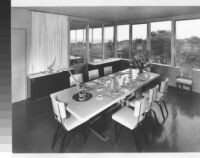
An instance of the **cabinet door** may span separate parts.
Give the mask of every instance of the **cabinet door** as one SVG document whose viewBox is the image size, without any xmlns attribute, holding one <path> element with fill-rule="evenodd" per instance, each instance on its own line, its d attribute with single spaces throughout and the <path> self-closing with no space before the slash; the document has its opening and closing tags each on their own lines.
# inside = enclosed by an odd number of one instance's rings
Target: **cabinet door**
<svg viewBox="0 0 200 158">
<path fill-rule="evenodd" d="M 62 73 L 58 73 L 49 75 L 36 78 L 32 79 L 31 78 L 30 92 L 31 90 L 30 100 L 33 100 L 47 96 L 48 96 L 52 93 L 62 90 L 66 88 L 69 88 L 69 73 L 67 72 L 60 72 Z"/>
<path fill-rule="evenodd" d="M 41 94 L 40 95 L 41 91 L 40 93 L 41 87 L 40 80 L 37 78 L 33 78 L 35 79 L 31 79 L 31 86 L 30 84 L 31 88 L 30 87 L 31 91 L 31 97 L 30 95 L 31 99 L 32 100 L 39 98 Z"/>
<path fill-rule="evenodd" d="M 53 74 L 55 75 L 50 75 L 48 78 L 49 84 L 48 82 L 49 86 L 49 91 L 48 93 L 50 94 L 64 89 L 69 87 L 69 82 L 68 84 L 69 78 L 68 72 L 60 72 L 62 73 Z"/>
</svg>

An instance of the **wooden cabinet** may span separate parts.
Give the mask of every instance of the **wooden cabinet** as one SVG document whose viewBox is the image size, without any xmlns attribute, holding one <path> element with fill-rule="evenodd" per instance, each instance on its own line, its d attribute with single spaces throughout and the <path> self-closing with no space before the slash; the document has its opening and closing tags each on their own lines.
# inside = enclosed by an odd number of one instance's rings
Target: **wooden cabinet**
<svg viewBox="0 0 200 158">
<path fill-rule="evenodd" d="M 44 75 L 41 75 L 29 76 L 27 80 L 28 86 L 28 99 L 31 101 L 50 95 L 50 94 L 64 89 L 69 88 L 70 84 L 69 79 L 69 72 L 67 71 L 63 71 L 61 72 Z"/>
</svg>

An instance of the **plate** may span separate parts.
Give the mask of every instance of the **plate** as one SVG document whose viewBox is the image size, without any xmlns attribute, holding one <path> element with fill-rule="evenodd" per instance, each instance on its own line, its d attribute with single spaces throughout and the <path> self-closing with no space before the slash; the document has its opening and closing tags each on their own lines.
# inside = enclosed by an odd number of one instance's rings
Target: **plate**
<svg viewBox="0 0 200 158">
<path fill-rule="evenodd" d="M 97 91 L 102 91 L 103 89 L 103 87 L 101 86 L 97 88 Z"/>
<path fill-rule="evenodd" d="M 97 100 L 102 100 L 103 99 L 103 95 L 96 95 L 95 98 Z"/>
</svg>

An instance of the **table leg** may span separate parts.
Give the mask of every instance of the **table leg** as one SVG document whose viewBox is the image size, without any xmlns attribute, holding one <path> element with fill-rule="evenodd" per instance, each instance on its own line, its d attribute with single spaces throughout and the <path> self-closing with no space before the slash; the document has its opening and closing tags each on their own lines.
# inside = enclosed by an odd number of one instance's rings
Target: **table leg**
<svg viewBox="0 0 200 158">
<path fill-rule="evenodd" d="M 98 131 L 90 126 L 88 126 L 88 127 L 92 133 L 93 133 L 103 141 L 105 142 L 105 141 L 109 140 L 109 137 L 104 135 L 103 134 L 103 133 L 98 132 Z"/>
</svg>

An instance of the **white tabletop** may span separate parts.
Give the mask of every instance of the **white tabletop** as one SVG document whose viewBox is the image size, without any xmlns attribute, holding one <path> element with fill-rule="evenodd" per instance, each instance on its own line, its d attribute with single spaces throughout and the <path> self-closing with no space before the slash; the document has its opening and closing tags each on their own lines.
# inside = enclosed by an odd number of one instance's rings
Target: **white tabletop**
<svg viewBox="0 0 200 158">
<path fill-rule="evenodd" d="M 96 90 L 99 86 L 96 80 L 88 82 L 89 83 L 93 84 L 94 88 L 88 91 L 89 92 L 94 96 L 91 99 L 87 101 L 81 102 L 76 101 L 72 98 L 74 94 L 78 93 L 78 91 L 77 87 L 73 87 L 54 93 L 58 98 L 61 101 L 68 104 L 67 109 L 74 116 L 81 121 L 86 121 L 90 119 L 106 109 L 111 106 L 115 103 L 118 102 L 123 99 L 127 96 L 133 93 L 140 88 L 155 79 L 159 77 L 159 74 L 157 74 L 149 72 L 145 72 L 147 79 L 144 81 L 138 81 L 131 85 L 134 85 L 132 86 L 127 85 L 120 88 L 120 92 L 115 95 L 115 94 L 111 93 L 107 90 L 109 89 L 104 88 L 100 91 Z M 124 85 L 128 84 L 130 80 L 130 74 L 127 74 L 131 71 L 128 68 L 127 70 L 121 71 L 121 77 L 118 78 L 120 86 L 121 86 L 124 80 L 126 77 L 126 81 Z M 136 78 L 136 74 L 138 72 L 134 69 L 132 69 L 132 79 Z M 103 96 L 103 99 L 100 99 L 96 98 L 97 94 L 98 96 L 99 94 Z M 112 74 L 108 76 L 111 77 L 115 76 Z"/>
</svg>

